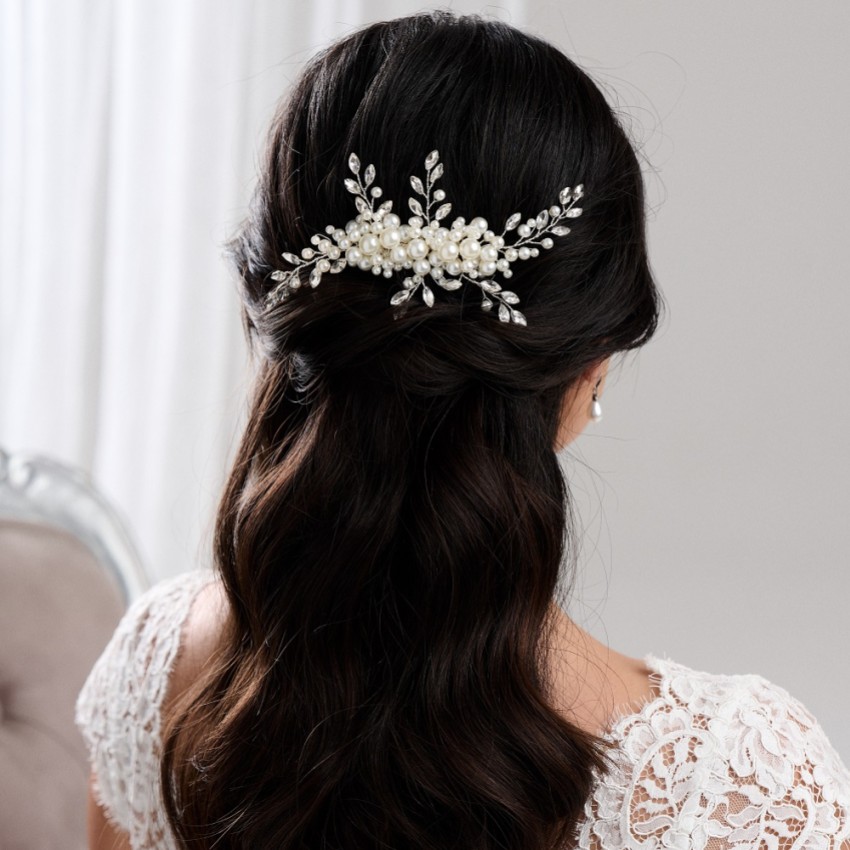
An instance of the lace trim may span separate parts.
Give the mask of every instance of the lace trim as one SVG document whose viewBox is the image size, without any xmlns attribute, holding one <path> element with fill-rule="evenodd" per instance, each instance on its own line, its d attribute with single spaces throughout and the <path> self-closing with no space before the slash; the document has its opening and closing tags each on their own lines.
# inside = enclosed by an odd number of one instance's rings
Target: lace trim
<svg viewBox="0 0 850 850">
<path fill-rule="evenodd" d="M 194 571 L 158 583 L 135 601 L 124 615 L 109 643 L 92 669 L 77 699 L 75 718 L 88 748 L 93 777 L 93 794 L 109 823 L 127 833 L 133 850 L 177 850 L 162 811 L 159 766 L 161 757 L 160 712 L 172 670 L 182 643 L 182 628 L 196 595 L 215 575 L 205 571 Z"/>
</svg>

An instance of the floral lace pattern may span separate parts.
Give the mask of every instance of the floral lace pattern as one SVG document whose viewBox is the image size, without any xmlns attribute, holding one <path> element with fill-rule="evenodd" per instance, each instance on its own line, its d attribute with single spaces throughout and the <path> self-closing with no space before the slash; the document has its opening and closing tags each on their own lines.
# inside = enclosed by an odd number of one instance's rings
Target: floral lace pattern
<svg viewBox="0 0 850 850">
<path fill-rule="evenodd" d="M 178 850 L 162 810 L 159 767 L 162 751 L 160 732 L 160 711 L 181 642 L 182 627 L 197 593 L 214 577 L 211 572 L 193 571 L 159 583 L 136 600 L 125 614 L 108 644 L 92 669 L 77 699 L 76 720 L 88 747 L 94 778 L 94 795 L 111 823 L 128 834 L 132 850 Z"/>
<path fill-rule="evenodd" d="M 649 655 L 646 659 L 661 692 L 638 713 L 618 719 L 607 736 L 616 745 L 614 769 L 597 783 L 578 829 L 578 846 L 584 850 L 634 849 L 649 850 L 755 850 L 850 850 L 850 774 L 810 713 L 783 689 L 756 675 L 721 676 L 698 672 L 676 663 Z"/>
<path fill-rule="evenodd" d="M 588 850 L 850 850 L 850 774 L 810 713 L 783 689 L 756 675 L 726 676 L 698 672 L 670 660 L 649 655 L 646 659 L 660 692 L 639 711 L 618 718 L 606 735 L 614 745 L 612 770 L 598 779 L 577 829 L 577 847 Z M 181 641 L 183 623 L 198 592 L 215 577 L 209 572 L 195 571 L 159 583 L 131 605 L 87 680 L 77 702 L 77 722 L 87 742 L 96 783 L 95 793 L 109 820 L 128 834 L 132 850 L 177 850 L 165 820 L 160 799 L 159 764 L 161 755 L 160 710 Z"/>
</svg>

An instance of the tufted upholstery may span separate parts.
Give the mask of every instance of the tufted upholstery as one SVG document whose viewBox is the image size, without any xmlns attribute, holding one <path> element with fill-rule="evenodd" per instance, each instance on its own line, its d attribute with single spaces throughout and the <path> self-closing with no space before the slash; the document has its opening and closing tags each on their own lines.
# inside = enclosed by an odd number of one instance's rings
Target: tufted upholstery
<svg viewBox="0 0 850 850">
<path fill-rule="evenodd" d="M 129 601 L 146 583 L 126 531 L 107 504 L 80 472 L 40 458 L 13 458 L 0 450 L 0 849 L 5 850 L 83 850 L 86 846 L 86 798 L 88 771 L 85 746 L 74 724 L 74 702 L 90 669 L 108 641 Z"/>
<path fill-rule="evenodd" d="M 75 697 L 125 608 L 120 590 L 85 546 L 68 533 L 27 522 L 0 522 L 0 721 L 0 845 L 6 850 L 65 848 L 72 850 L 85 847 L 85 799 L 88 770 L 83 743 L 73 724 Z"/>
</svg>

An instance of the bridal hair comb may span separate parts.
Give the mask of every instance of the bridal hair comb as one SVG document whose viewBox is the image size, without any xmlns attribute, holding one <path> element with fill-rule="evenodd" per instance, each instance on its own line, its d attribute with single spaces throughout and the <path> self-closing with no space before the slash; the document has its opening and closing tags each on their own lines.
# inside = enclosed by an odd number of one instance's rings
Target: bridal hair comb
<svg viewBox="0 0 850 850">
<path fill-rule="evenodd" d="M 375 205 L 384 192 L 375 183 L 375 167 L 370 163 L 361 174 L 361 162 L 353 152 L 347 162 L 356 179 L 345 178 L 345 186 L 354 196 L 358 215 L 343 228 L 327 225 L 324 235 L 311 236 L 312 247 L 303 248 L 300 256 L 286 251 L 281 257 L 295 269 L 272 271 L 271 278 L 279 283 L 266 297 L 266 307 L 274 307 L 302 285 L 301 270 L 312 267 L 308 279 L 309 287 L 318 287 L 324 273 L 339 273 L 348 265 L 389 278 L 397 271 L 408 270 L 413 272 L 402 281 L 403 288 L 391 296 L 390 304 L 395 306 L 410 300 L 418 290 L 428 308 L 434 305 L 434 291 L 426 280 L 446 290 L 458 290 L 465 281 L 482 289 L 482 309 L 489 312 L 497 302 L 499 320 L 526 325 L 526 317 L 514 306 L 520 302 L 516 293 L 505 289 L 491 277 L 498 272 L 505 279 L 512 277 L 511 262 L 538 256 L 540 249 L 550 249 L 554 244 L 550 235 L 566 236 L 571 230 L 561 222 L 581 216 L 582 209 L 574 205 L 583 195 L 583 185 L 561 189 L 558 205 L 553 205 L 521 224 L 521 213 L 510 215 L 500 236 L 495 233 L 483 217 L 475 217 L 467 224 L 465 218 L 457 217 L 448 229 L 441 223 L 452 210 L 443 190 L 432 188 L 444 171 L 436 149 L 425 158 L 426 180 L 410 176 L 411 187 L 423 200 L 410 196 L 408 204 L 413 216 L 403 225 L 399 216 L 391 212 L 392 200 L 382 201 L 376 210 Z M 506 235 L 515 230 L 517 238 L 508 245 Z"/>
</svg>

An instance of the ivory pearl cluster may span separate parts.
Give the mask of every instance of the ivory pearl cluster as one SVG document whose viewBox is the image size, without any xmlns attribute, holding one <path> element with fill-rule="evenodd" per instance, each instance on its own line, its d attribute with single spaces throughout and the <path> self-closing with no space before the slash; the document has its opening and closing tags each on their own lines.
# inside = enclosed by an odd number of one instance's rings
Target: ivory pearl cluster
<svg viewBox="0 0 850 850">
<path fill-rule="evenodd" d="M 493 275 L 498 268 L 501 272 L 510 271 L 507 259 L 499 260 L 499 248 L 504 246 L 504 239 L 495 235 L 483 218 L 477 216 L 468 226 L 463 218 L 456 218 L 450 229 L 425 223 L 421 217 L 413 216 L 404 226 L 397 215 L 390 213 L 375 222 L 364 221 L 362 215 L 347 224 L 345 232 L 333 231 L 333 238 L 345 253 L 347 263 L 365 270 L 377 269 L 389 278 L 397 267 L 413 270 L 414 274 L 424 276 L 439 269 L 447 275 L 457 276 L 464 272 L 474 275 Z M 435 279 L 442 276 L 438 270 Z"/>
<path fill-rule="evenodd" d="M 578 217 L 582 210 L 574 205 L 583 195 L 583 186 L 562 189 L 559 197 L 560 205 L 553 205 L 522 224 L 520 213 L 509 216 L 502 234 L 496 234 L 480 215 L 467 223 L 463 217 L 456 217 L 448 228 L 442 223 L 451 211 L 451 203 L 444 203 L 445 191 L 432 188 L 444 171 L 435 149 L 425 159 L 426 183 L 416 176 L 409 178 L 413 188 L 425 201 L 410 197 L 408 203 L 413 216 L 405 223 L 392 211 L 392 201 L 383 201 L 375 210 L 375 204 L 382 195 L 382 189 L 374 184 L 375 166 L 369 164 L 361 177 L 360 159 L 352 152 L 347 163 L 357 179 L 345 178 L 345 186 L 355 197 L 358 215 L 342 228 L 327 226 L 324 234 L 311 237 L 312 247 L 303 248 L 300 257 L 287 251 L 282 257 L 296 269 L 288 271 L 274 271 L 271 276 L 278 284 L 267 297 L 268 307 L 275 306 L 302 285 L 299 269 L 312 266 L 308 281 L 311 287 L 317 287 L 324 273 L 338 273 L 349 265 L 390 279 L 397 271 L 408 270 L 412 273 L 403 279 L 403 287 L 390 298 L 393 307 L 409 300 L 420 289 L 423 301 L 430 308 L 434 303 L 434 294 L 426 279 L 446 290 L 457 290 L 466 280 L 482 289 L 482 308 L 489 311 L 497 302 L 500 321 L 526 325 L 525 317 L 515 306 L 520 298 L 491 278 L 497 272 L 505 279 L 512 277 L 511 262 L 538 256 L 541 249 L 550 249 L 554 243 L 549 233 L 560 236 L 571 232 L 560 221 Z M 514 229 L 519 239 L 507 245 L 505 236 Z M 433 214 L 430 207 L 439 204 Z"/>
</svg>

